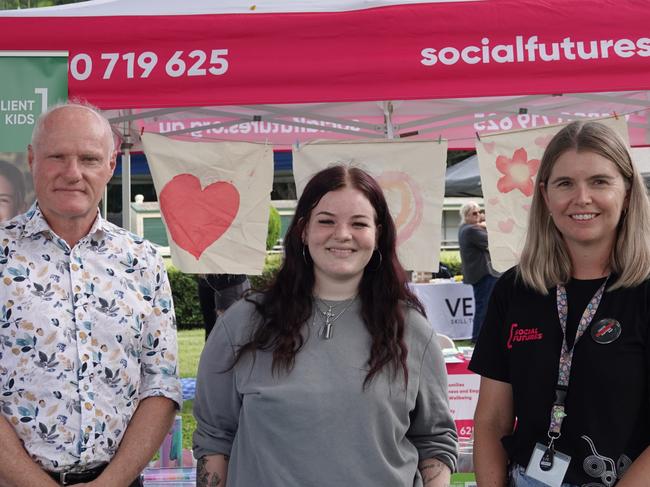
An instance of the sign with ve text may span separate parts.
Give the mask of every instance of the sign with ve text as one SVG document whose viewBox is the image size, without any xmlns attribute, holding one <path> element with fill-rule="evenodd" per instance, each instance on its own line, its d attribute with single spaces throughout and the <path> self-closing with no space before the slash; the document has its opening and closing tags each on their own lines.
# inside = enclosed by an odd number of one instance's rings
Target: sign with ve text
<svg viewBox="0 0 650 487">
<path fill-rule="evenodd" d="M 425 308 L 426 314 L 436 333 L 443 334 L 453 339 L 469 339 L 472 335 L 474 308 L 474 302 L 472 286 L 466 284 L 450 282 L 443 282 L 439 283 L 409 283 L 410 288 L 417 296 Z"/>
<path fill-rule="evenodd" d="M 66 100 L 68 91 L 67 52 L 63 51 L 42 52 L 26 51 L 0 51 L 0 152 L 25 152 L 30 140 L 34 124 L 39 115 L 52 105 Z"/>
</svg>

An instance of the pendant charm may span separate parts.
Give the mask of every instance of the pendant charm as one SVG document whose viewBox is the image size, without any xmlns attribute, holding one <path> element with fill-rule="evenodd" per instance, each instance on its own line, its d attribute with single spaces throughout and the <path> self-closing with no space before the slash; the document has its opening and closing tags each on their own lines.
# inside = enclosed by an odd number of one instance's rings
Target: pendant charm
<svg viewBox="0 0 650 487">
<path fill-rule="evenodd" d="M 552 444 L 546 449 L 540 461 L 539 466 L 542 471 L 547 471 L 551 470 L 553 466 L 554 450 Z"/>
<path fill-rule="evenodd" d="M 336 314 L 333 309 L 335 307 L 326 303 L 316 297 L 315 302 L 316 312 L 315 312 L 313 324 L 316 324 L 316 315 L 321 314 L 325 322 L 320 329 L 318 334 L 323 339 L 328 340 L 333 337 L 333 332 L 334 324 L 352 305 L 355 301 L 357 296 L 356 295 L 344 303 L 343 309 Z M 327 311 L 323 311 L 317 304 L 319 303 L 327 307 Z"/>
<path fill-rule="evenodd" d="M 322 338 L 327 339 L 331 339 L 333 335 L 333 325 L 328 322 L 323 326 L 322 331 Z"/>
</svg>

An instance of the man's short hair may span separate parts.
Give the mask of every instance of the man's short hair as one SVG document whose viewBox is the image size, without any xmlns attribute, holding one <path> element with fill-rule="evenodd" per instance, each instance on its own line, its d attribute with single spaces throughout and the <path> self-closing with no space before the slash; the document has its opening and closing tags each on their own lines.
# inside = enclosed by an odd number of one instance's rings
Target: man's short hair
<svg viewBox="0 0 650 487">
<path fill-rule="evenodd" d="M 93 114 L 104 125 L 106 141 L 109 148 L 109 158 L 115 149 L 115 140 L 110 123 L 106 117 L 102 115 L 98 108 L 86 102 L 75 101 L 71 101 L 53 105 L 40 115 L 36 121 L 32 133 L 31 144 L 35 149 L 43 131 L 45 122 L 49 116 L 54 112 L 64 108 L 77 108 L 86 110 Z"/>
<path fill-rule="evenodd" d="M 4 160 L 0 160 L 0 176 L 4 176 L 11 185 L 14 191 L 13 195 L 15 208 L 20 208 L 25 203 L 26 191 L 23 173 L 14 165 Z"/>
<path fill-rule="evenodd" d="M 480 210 L 479 204 L 474 201 L 469 201 L 462 205 L 459 212 L 461 216 L 463 224 L 464 223 L 466 222 L 471 211 L 476 208 L 478 210 Z"/>
</svg>

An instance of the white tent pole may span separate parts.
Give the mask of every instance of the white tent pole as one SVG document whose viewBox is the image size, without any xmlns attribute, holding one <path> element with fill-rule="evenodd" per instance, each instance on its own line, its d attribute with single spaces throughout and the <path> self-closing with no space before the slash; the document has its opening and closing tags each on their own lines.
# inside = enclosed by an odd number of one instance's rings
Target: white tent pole
<svg viewBox="0 0 650 487">
<path fill-rule="evenodd" d="M 104 192 L 101 203 L 101 213 L 102 217 L 106 219 L 107 217 L 107 205 L 108 189 L 109 188 L 105 187 Z"/>
<path fill-rule="evenodd" d="M 393 105 L 391 101 L 382 102 L 385 122 L 386 130 L 386 138 L 391 139 L 395 139 L 394 128 L 392 121 Z"/>
<path fill-rule="evenodd" d="M 127 230 L 131 231 L 131 216 L 130 212 L 131 192 L 131 156 L 130 152 L 133 145 L 131 141 L 131 121 L 125 121 L 123 125 L 123 129 L 121 149 L 122 153 L 122 227 Z"/>
</svg>

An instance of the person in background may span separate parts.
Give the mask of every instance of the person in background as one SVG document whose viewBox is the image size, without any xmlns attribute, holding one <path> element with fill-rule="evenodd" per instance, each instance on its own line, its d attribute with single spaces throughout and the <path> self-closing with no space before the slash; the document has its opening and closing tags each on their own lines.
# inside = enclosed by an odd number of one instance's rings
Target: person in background
<svg viewBox="0 0 650 487">
<path fill-rule="evenodd" d="M 476 202 L 471 201 L 466 203 L 461 207 L 460 212 L 462 223 L 459 229 L 458 236 L 463 277 L 465 283 L 472 285 L 475 304 L 475 309 L 473 321 L 472 342 L 475 343 L 483 323 L 490 295 L 499 275 L 492 267 L 488 246 L 488 236 L 485 223 L 481 221 L 481 210 Z"/>
<path fill-rule="evenodd" d="M 457 433 L 448 405 L 446 370 L 434 331 L 424 316 L 422 305 L 409 290 L 406 275 L 396 256 L 396 229 L 379 184 L 363 170 L 338 165 L 318 172 L 306 185 L 285 238 L 285 258 L 274 282 L 265 291 L 255 293 L 233 305 L 218 321 L 201 355 L 194 408 L 197 426 L 194 436 L 194 454 L 198 460 L 196 486 L 225 485 L 232 487 L 264 486 L 269 487 L 340 486 L 447 487 L 457 460 Z"/>
<path fill-rule="evenodd" d="M 529 216 L 528 231 L 519 265 L 505 273 L 495 286 L 487 317 L 469 368 L 482 376 L 475 420 L 474 462 L 479 486 L 503 486 L 508 480 L 515 487 L 544 485 L 629 487 L 647 486 L 650 478 L 650 205 L 641 176 L 633 164 L 624 141 L 611 128 L 601 123 L 580 121 L 569 124 L 553 137 L 542 156 Z"/>
<path fill-rule="evenodd" d="M 139 475 L 159 447 L 182 401 L 176 361 L 176 331 L 171 292 L 163 260 L 151 243 L 105 221 L 98 212 L 98 204 L 115 167 L 116 153 L 110 123 L 93 108 L 76 103 L 52 107 L 37 120 L 27 154 L 37 202 L 26 212 L 0 226 L 0 409 L 0 485 L 36 487 L 77 484 L 118 487 L 141 485 Z"/>
<path fill-rule="evenodd" d="M 7 221 L 25 210 L 25 184 L 23 175 L 17 167 L 10 163 L 4 160 L 0 160 L 0 221 Z"/>
<path fill-rule="evenodd" d="M 213 328 L 218 317 L 222 314 L 233 304 L 242 297 L 243 293 L 250 288 L 250 283 L 246 274 L 204 274 L 198 276 L 198 295 L 204 322 L 205 338 L 207 340 Z"/>
</svg>

